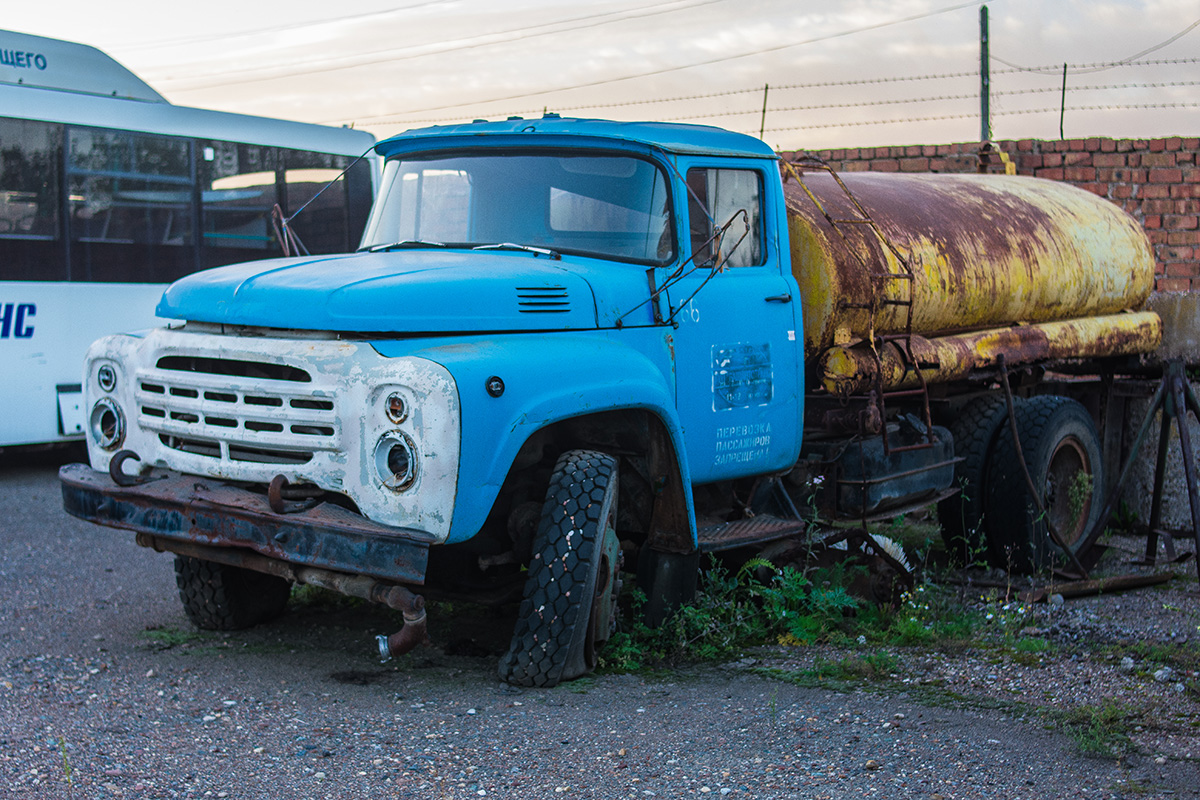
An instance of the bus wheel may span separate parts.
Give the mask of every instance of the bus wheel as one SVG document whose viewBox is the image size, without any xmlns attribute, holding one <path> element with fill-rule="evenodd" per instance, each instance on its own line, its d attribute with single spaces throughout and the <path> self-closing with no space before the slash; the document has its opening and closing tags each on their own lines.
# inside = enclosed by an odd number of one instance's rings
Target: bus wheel
<svg viewBox="0 0 1200 800">
<path fill-rule="evenodd" d="M 209 630 L 234 630 L 243 629 L 279 616 L 283 611 L 289 598 L 291 585 L 286 579 L 241 568 L 180 555 L 175 556 L 176 581 L 182 603 L 189 618 L 198 628 Z"/>
<path fill-rule="evenodd" d="M 500 678 L 516 685 L 549 687 L 586 674 L 595 668 L 597 650 L 610 636 L 616 617 L 616 598 L 619 587 L 620 551 L 615 529 L 617 486 L 617 458 L 600 452 L 579 450 L 565 452 L 558 460 L 548 488 L 532 550 L 524 594 L 510 647 L 499 663 Z"/>
<path fill-rule="evenodd" d="M 1021 573 L 1048 571 L 1066 553 L 1051 539 L 1046 522 L 1047 517 L 1068 548 L 1074 553 L 1098 518 L 1104 503 L 1104 483 L 1099 435 L 1089 413 L 1077 401 L 1057 396 L 1033 397 L 1016 409 L 1015 415 L 1022 451 L 1034 486 L 1041 494 L 1046 518 L 1041 517 L 1029 491 L 1011 435 L 999 435 L 989 477 L 990 546 L 992 562 L 997 566 Z"/>
</svg>

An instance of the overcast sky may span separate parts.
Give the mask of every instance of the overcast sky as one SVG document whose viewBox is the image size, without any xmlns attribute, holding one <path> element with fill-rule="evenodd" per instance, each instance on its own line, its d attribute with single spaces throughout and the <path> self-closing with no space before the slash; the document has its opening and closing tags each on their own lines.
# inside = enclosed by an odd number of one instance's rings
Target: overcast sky
<svg viewBox="0 0 1200 800">
<path fill-rule="evenodd" d="M 130 67 L 173 103 L 364 128 L 381 137 L 424 124 L 542 113 L 543 109 L 576 116 L 693 121 L 759 134 L 766 85 L 765 141 L 780 149 L 979 141 L 980 4 L 933 0 L 498 0 L 341 0 L 337 4 L 226 1 L 173 5 L 156 0 L 59 0 L 48 4 L 8 4 L 2 25 L 11 30 L 93 44 Z M 990 0 L 993 138 L 1058 138 L 1063 63 L 1068 62 L 1065 136 L 1141 137 L 1200 134 L 1200 25 L 1200 0 Z M 1176 38 L 1127 65 L 1115 64 Z"/>
</svg>

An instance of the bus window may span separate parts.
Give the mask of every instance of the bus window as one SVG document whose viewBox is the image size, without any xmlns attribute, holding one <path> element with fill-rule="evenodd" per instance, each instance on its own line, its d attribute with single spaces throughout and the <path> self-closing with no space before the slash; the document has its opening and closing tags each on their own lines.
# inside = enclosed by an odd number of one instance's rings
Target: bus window
<svg viewBox="0 0 1200 800">
<path fill-rule="evenodd" d="M 308 250 L 315 255 L 350 251 L 356 247 L 361 236 L 363 215 L 369 208 L 370 183 L 369 164 L 360 160 L 343 178 L 337 179 L 353 160 L 343 156 L 288 150 L 280 150 L 285 166 L 285 213 L 293 215 L 308 202 L 307 208 L 293 222 L 294 229 Z M 329 185 L 336 178 L 338 183 Z"/>
<path fill-rule="evenodd" d="M 196 268 L 196 253 L 193 233 L 195 210 L 190 140 L 117 131 L 74 129 L 68 131 L 68 206 L 71 249 L 71 275 L 74 280 L 111 281 L 169 281 Z"/>
<path fill-rule="evenodd" d="M 277 253 L 271 222 L 271 212 L 278 199 L 277 150 L 270 147 L 213 141 L 200 143 L 200 165 L 203 243 L 205 247 L 204 266 L 268 257 Z"/>
<path fill-rule="evenodd" d="M 0 280 L 61 280 L 66 277 L 59 240 L 58 196 L 62 141 L 62 126 L 43 122 L 8 119 L 0 119 Z"/>
</svg>

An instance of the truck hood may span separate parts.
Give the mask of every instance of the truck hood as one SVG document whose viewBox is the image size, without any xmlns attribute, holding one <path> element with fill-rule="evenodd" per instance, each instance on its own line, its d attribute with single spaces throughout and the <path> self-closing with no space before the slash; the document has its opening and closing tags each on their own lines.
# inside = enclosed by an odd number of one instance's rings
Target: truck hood
<svg viewBox="0 0 1200 800">
<path fill-rule="evenodd" d="M 596 305 L 588 281 L 562 268 L 561 263 L 525 252 L 492 252 L 423 250 L 279 259 L 233 265 L 192 274 L 169 286 L 155 311 L 161 317 L 191 321 L 274 328 L 366 332 L 436 332 L 593 329 L 597 326 Z"/>
</svg>

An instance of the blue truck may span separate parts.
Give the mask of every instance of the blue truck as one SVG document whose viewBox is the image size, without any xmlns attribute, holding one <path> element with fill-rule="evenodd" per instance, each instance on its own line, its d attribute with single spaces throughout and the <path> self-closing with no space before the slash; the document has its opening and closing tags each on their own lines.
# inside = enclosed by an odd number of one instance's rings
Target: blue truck
<svg viewBox="0 0 1200 800">
<path fill-rule="evenodd" d="M 862 521 L 940 502 L 950 544 L 1039 565 L 1055 553 L 1037 516 L 1004 518 L 1006 554 L 980 530 L 989 502 L 983 475 L 1002 454 L 1003 401 L 990 374 L 997 355 L 1039 369 L 1058 358 L 1119 361 L 1154 347 L 1157 317 L 1123 312 L 1144 299 L 1147 244 L 1132 220 L 1042 180 L 943 175 L 940 182 L 840 178 L 812 163 L 788 164 L 760 140 L 707 126 L 569 119 L 546 117 L 434 127 L 404 133 L 376 145 L 384 177 L 360 248 L 352 254 L 257 261 L 189 275 L 166 289 L 155 313 L 172 325 L 96 341 L 86 362 L 89 460 L 61 469 L 65 509 L 76 517 L 136 533 L 139 544 L 175 554 L 176 578 L 187 614 L 202 629 L 244 628 L 282 612 L 293 582 L 325 586 L 402 610 L 405 626 L 377 641 L 382 657 L 404 653 L 426 637 L 424 594 L 521 604 L 512 641 L 498 668 L 504 681 L 544 687 L 588 673 L 615 626 L 621 583 L 633 573 L 647 594 L 646 614 L 657 622 L 690 597 L 702 553 L 752 550 L 805 535 L 813 514 Z M 1049 453 L 1030 468 L 1044 485 L 1066 470 L 1086 473 L 1099 493 L 1100 444 L 1092 418 L 1074 399 L 1039 397 L 1034 381 L 1018 391 L 1020 425 Z M 977 289 L 1013 296 L 996 275 L 1033 261 L 1042 240 L 1057 275 L 1078 266 L 1080 301 L 1071 308 L 989 302 Z M 1033 231 L 978 223 L 997 204 L 1039 219 Z M 1086 237 L 1046 221 L 1063 208 L 1102 219 Z M 1026 506 L 1015 480 L 1006 480 L 996 510 Z M 934 279 L 929 265 L 940 266 L 953 280 Z M 921 316 L 940 301 L 943 318 Z M 1071 247 L 1105 258 L 1063 255 Z M 970 452 L 955 453 L 956 433 Z"/>
</svg>

